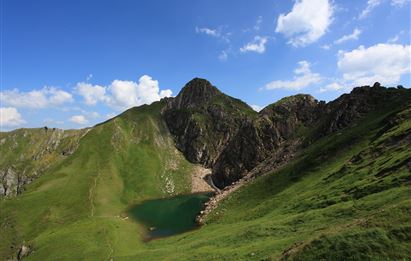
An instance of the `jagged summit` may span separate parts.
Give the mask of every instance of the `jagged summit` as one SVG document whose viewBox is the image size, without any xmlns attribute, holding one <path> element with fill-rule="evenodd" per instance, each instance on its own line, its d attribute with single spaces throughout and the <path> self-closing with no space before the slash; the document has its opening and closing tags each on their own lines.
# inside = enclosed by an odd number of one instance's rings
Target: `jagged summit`
<svg viewBox="0 0 411 261">
<path fill-rule="evenodd" d="M 212 166 L 230 138 L 236 133 L 244 121 L 251 118 L 256 117 L 257 113 L 245 103 L 239 100 L 224 94 L 215 87 L 207 80 L 198 78 L 194 78 L 184 86 L 176 98 L 168 101 L 166 106 L 162 111 L 162 115 L 170 132 L 174 135 L 177 148 L 182 151 L 188 160 L 195 163 L 200 163 L 208 167 Z"/>
<path fill-rule="evenodd" d="M 200 78 L 194 78 L 185 85 L 177 96 L 174 102 L 175 108 L 192 108 L 197 106 L 208 102 L 214 97 L 218 95 L 222 94 L 216 87 L 211 84 L 208 80 Z"/>
</svg>

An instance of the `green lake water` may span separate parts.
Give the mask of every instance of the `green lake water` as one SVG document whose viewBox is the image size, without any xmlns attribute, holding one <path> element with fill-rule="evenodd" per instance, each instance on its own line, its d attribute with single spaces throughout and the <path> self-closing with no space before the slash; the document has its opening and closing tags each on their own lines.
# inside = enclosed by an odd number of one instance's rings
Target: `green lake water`
<svg viewBox="0 0 411 261">
<path fill-rule="evenodd" d="M 181 195 L 170 198 L 148 200 L 134 206 L 129 209 L 129 214 L 131 218 L 144 225 L 147 229 L 147 239 L 169 236 L 185 232 L 193 229 L 198 226 L 195 220 L 196 216 L 204 209 L 204 203 L 208 200 L 211 195 L 210 193 L 195 193 L 197 194 Z"/>
</svg>

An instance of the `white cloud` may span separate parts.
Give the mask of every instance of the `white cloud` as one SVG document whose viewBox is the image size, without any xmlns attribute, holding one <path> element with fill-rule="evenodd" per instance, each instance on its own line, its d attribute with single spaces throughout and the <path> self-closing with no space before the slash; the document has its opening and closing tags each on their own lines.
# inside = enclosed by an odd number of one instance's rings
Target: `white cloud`
<svg viewBox="0 0 411 261">
<path fill-rule="evenodd" d="M 325 44 L 321 46 L 320 47 L 325 50 L 329 50 L 330 49 L 332 45 L 330 44 Z"/>
<path fill-rule="evenodd" d="M 341 38 L 336 40 L 336 41 L 333 42 L 336 44 L 340 44 L 347 41 L 352 40 L 357 40 L 362 32 L 362 31 L 357 28 L 355 28 L 353 32 L 351 34 L 342 36 Z"/>
<path fill-rule="evenodd" d="M 224 26 L 221 26 L 216 29 L 213 29 L 205 27 L 199 28 L 200 27 L 195 27 L 195 30 L 197 34 L 205 34 L 211 37 L 214 37 L 223 40 L 224 42 L 229 43 L 231 34 L 230 32 L 224 32 Z"/>
<path fill-rule="evenodd" d="M 113 112 L 110 113 L 106 114 L 105 118 L 108 119 L 110 119 L 118 115 Z"/>
<path fill-rule="evenodd" d="M 250 107 L 254 110 L 258 112 L 262 110 L 264 108 L 258 105 L 250 105 Z"/>
<path fill-rule="evenodd" d="M 391 5 L 392 5 L 396 7 L 401 7 L 410 2 L 410 0 L 391 0 Z"/>
<path fill-rule="evenodd" d="M 343 87 L 340 83 L 334 82 L 329 84 L 324 87 L 320 88 L 319 91 L 320 93 L 330 91 L 337 91 L 342 90 L 344 89 L 344 85 Z"/>
<path fill-rule="evenodd" d="M 26 123 L 22 118 L 20 113 L 18 112 L 16 108 L 10 107 L 1 107 L 0 110 L 0 127 L 13 127 L 18 126 L 22 124 Z"/>
<path fill-rule="evenodd" d="M 388 85 L 395 84 L 399 82 L 401 75 L 406 74 L 411 72 L 411 66 L 410 62 L 411 52 L 411 45 L 385 44 L 378 44 L 367 48 L 361 46 L 358 48 L 348 52 L 340 51 L 338 59 L 338 68 L 343 74 L 344 81 L 358 85 L 367 85 L 372 84 L 377 81 L 383 84 Z"/>
<path fill-rule="evenodd" d="M 367 6 L 362 11 L 359 16 L 359 19 L 363 19 L 367 17 L 371 12 L 371 11 L 382 3 L 382 0 L 368 0 L 367 2 Z"/>
<path fill-rule="evenodd" d="M 93 78 L 93 74 L 89 74 L 86 78 L 86 80 L 87 82 L 91 80 Z"/>
<path fill-rule="evenodd" d="M 88 115 L 89 118 L 93 118 L 96 119 L 101 117 L 99 113 L 97 112 L 89 112 Z"/>
<path fill-rule="evenodd" d="M 222 61 L 226 61 L 228 58 L 229 50 L 231 49 L 230 40 L 232 33 L 226 31 L 227 27 L 228 26 L 220 26 L 216 29 L 206 28 L 208 27 L 202 27 L 202 28 L 195 26 L 195 30 L 197 34 L 204 34 L 217 39 L 224 42 L 225 44 L 229 45 L 228 49 L 221 51 L 219 55 L 218 54 L 218 59 Z"/>
<path fill-rule="evenodd" d="M 254 30 L 259 31 L 261 27 L 261 25 L 263 21 L 263 20 L 262 16 L 259 16 L 256 21 L 255 25 L 254 26 Z"/>
<path fill-rule="evenodd" d="M 319 83 L 322 79 L 320 74 L 311 72 L 310 63 L 306 61 L 299 61 L 299 67 L 294 70 L 294 79 L 290 81 L 276 80 L 266 84 L 264 88 L 268 90 L 275 89 L 279 89 L 298 90 L 302 89 L 313 84 Z"/>
<path fill-rule="evenodd" d="M 363 19 L 367 17 L 373 10 L 384 2 L 384 0 L 368 0 L 367 3 L 366 7 L 362 10 L 358 18 L 359 19 Z M 392 6 L 400 8 L 410 2 L 410 0 L 391 0 L 390 2 Z"/>
<path fill-rule="evenodd" d="M 242 47 L 240 49 L 241 52 L 251 52 L 264 53 L 266 49 L 266 47 L 265 46 L 268 40 L 267 37 L 265 37 L 255 36 L 254 40 L 252 42 L 248 43 Z"/>
<path fill-rule="evenodd" d="M 212 29 L 204 27 L 205 28 L 201 28 L 197 27 L 195 29 L 196 33 L 203 33 L 207 35 L 215 37 L 219 37 L 220 36 L 220 32 L 216 29 Z"/>
<path fill-rule="evenodd" d="M 291 12 L 287 14 L 280 14 L 277 21 L 276 32 L 284 34 L 289 39 L 289 43 L 296 47 L 301 46 L 305 46 L 316 41 L 326 33 L 327 29 L 332 22 L 333 8 L 328 0 L 297 0 L 294 5 Z"/>
<path fill-rule="evenodd" d="M 114 80 L 108 88 L 110 94 L 108 104 L 115 108 L 120 109 L 126 109 L 134 106 L 138 106 L 144 104 L 149 104 L 162 98 L 172 96 L 172 91 L 168 89 L 160 91 L 158 81 L 152 79 L 149 75 L 144 75 L 140 77 L 138 82 L 117 80 Z"/>
<path fill-rule="evenodd" d="M 222 51 L 221 52 L 218 57 L 220 59 L 218 60 L 225 61 L 228 59 L 228 52 L 224 50 Z"/>
<path fill-rule="evenodd" d="M 172 92 L 170 89 L 160 90 L 158 81 L 154 80 L 149 75 L 143 75 L 138 82 L 121 80 L 115 80 L 108 86 L 93 85 L 91 84 L 82 82 L 77 84 L 75 88 L 77 93 L 83 97 L 86 104 L 90 105 L 94 105 L 98 102 L 102 102 L 116 109 L 123 110 L 134 106 L 138 106 L 144 104 L 149 104 L 162 98 L 172 96 Z"/>
<path fill-rule="evenodd" d="M 399 35 L 395 35 L 395 36 L 387 40 L 389 41 L 386 42 L 391 43 L 396 43 L 399 39 Z"/>
<path fill-rule="evenodd" d="M 48 107 L 61 105 L 65 103 L 73 101 L 72 95 L 67 92 L 54 87 L 45 87 L 39 90 L 34 90 L 27 92 L 21 92 L 17 89 L 7 90 L 0 92 L 0 101 L 4 104 L 9 105 L 14 107 L 35 108 L 44 108 Z"/>
<path fill-rule="evenodd" d="M 161 90 L 159 96 L 160 100 L 162 98 L 168 97 L 171 97 L 172 95 L 172 91 L 169 89 L 165 89 L 167 90 Z"/>
<path fill-rule="evenodd" d="M 77 124 L 82 125 L 88 124 L 89 121 L 88 121 L 84 115 L 75 115 L 71 117 L 70 117 L 69 121 L 70 121 Z"/>
<path fill-rule="evenodd" d="M 88 83 L 81 82 L 77 84 L 75 88 L 78 94 L 82 96 L 84 98 L 84 102 L 88 105 L 94 105 L 99 101 L 107 101 L 108 97 L 106 97 L 106 87 L 101 86 L 97 85 L 93 85 Z"/>
<path fill-rule="evenodd" d="M 393 37 L 389 39 L 388 39 L 387 43 L 394 43 L 399 42 L 397 41 L 401 38 L 399 37 L 405 33 L 405 31 L 403 30 L 401 31 Z"/>
</svg>

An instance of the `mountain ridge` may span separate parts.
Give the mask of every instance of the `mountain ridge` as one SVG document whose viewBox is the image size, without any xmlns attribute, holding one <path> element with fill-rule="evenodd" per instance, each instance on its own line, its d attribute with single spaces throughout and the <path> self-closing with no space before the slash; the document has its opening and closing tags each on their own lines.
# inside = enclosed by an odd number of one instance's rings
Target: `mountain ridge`
<svg viewBox="0 0 411 261">
<path fill-rule="evenodd" d="M 31 130 L 34 136 L 26 135 L 24 129 L 0 134 L 1 149 L 0 168 L 12 167 L 18 181 L 29 180 L 17 189 L 18 193 L 0 198 L 0 257 L 4 259 L 43 260 L 51 257 L 63 260 L 157 260 L 161 259 L 180 260 L 251 260 L 315 260 L 319 258 L 338 260 L 349 258 L 365 260 L 382 259 L 403 259 L 410 255 L 407 236 L 411 225 L 410 215 L 411 127 L 411 93 L 409 89 L 381 87 L 377 85 L 357 88 L 329 103 L 318 101 L 307 95 L 288 97 L 268 106 L 259 113 L 250 110 L 248 105 L 214 90 L 202 89 L 202 98 L 186 96 L 185 103 L 190 105 L 189 109 L 180 108 L 174 98 L 167 98 L 152 104 L 132 108 L 105 122 L 88 129 L 74 131 L 54 146 L 53 129 L 42 128 Z M 200 229 L 149 243 L 143 243 L 145 229 L 128 218 L 126 210 L 132 205 L 148 199 L 163 198 L 191 192 L 194 185 L 192 179 L 195 169 L 201 165 L 209 168 L 214 182 L 222 191 L 210 199 L 199 221 L 204 224 Z M 48 166 L 32 177 L 29 171 L 42 166 Z M 54 164 L 46 165 L 53 159 L 58 159 Z"/>
<path fill-rule="evenodd" d="M 177 147 L 190 162 L 203 165 L 212 169 L 212 177 L 214 182 L 218 187 L 223 188 L 240 179 L 255 168 L 267 158 L 270 158 L 270 151 L 280 151 L 289 146 L 287 154 L 292 155 L 299 146 L 303 146 L 303 141 L 291 137 L 297 129 L 308 128 L 304 125 L 320 125 L 318 133 L 314 135 L 315 139 L 339 130 L 347 126 L 368 111 L 372 110 L 386 99 L 392 99 L 399 95 L 410 95 L 410 90 L 403 88 L 386 88 L 377 83 L 372 86 L 354 87 L 350 94 L 344 94 L 331 102 L 318 101 L 312 96 L 308 94 L 298 94 L 286 97 L 266 106 L 258 113 L 245 103 L 223 93 L 206 79 L 194 78 L 184 86 L 176 97 L 164 98 L 156 103 L 164 104 L 161 109 L 162 117 L 174 138 Z M 19 187 L 15 177 L 11 178 L 10 172 L 15 173 L 12 168 L 3 166 L 0 175 L 3 184 L 1 194 L 5 195 L 6 187 Z M 142 108 L 151 105 L 143 105 L 138 107 L 134 107 L 106 121 L 95 125 L 100 126 L 137 108 Z M 12 188 L 12 196 L 17 193 L 18 188 Z M 21 182 L 26 183 L 31 181 L 23 177 Z M 55 128 L 51 129 L 44 127 L 52 132 L 60 130 Z M 73 130 L 71 132 L 81 132 L 87 129 Z M 288 161 L 292 158 L 280 154 L 279 157 L 286 157 Z M 18 132 L 23 129 L 18 129 L 8 133 Z M 321 120 L 319 114 L 324 114 Z M 206 132 L 210 127 L 212 131 Z M 275 162 L 279 158 L 273 158 Z"/>
</svg>

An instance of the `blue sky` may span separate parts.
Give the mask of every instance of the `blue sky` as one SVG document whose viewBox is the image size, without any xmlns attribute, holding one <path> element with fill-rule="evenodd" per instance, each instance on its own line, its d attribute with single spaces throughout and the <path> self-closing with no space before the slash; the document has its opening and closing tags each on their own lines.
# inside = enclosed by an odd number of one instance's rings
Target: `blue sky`
<svg viewBox="0 0 411 261">
<path fill-rule="evenodd" d="M 283 97 L 299 93 L 308 93 L 319 99 L 329 101 L 359 85 L 372 84 L 376 80 L 387 86 L 411 86 L 410 65 L 411 54 L 410 39 L 410 0 L 354 0 L 350 1 L 312 0 L 281 1 L 269 0 L 248 1 L 242 0 L 193 0 L 152 0 L 46 1 L 1 0 L 1 90 L 0 94 L 1 130 L 5 131 L 23 127 L 38 127 L 79 128 L 93 125 L 117 114 L 130 107 L 152 102 L 166 96 L 175 96 L 187 81 L 195 77 L 206 78 L 225 93 L 243 100 L 257 109 L 274 102 Z"/>
</svg>

